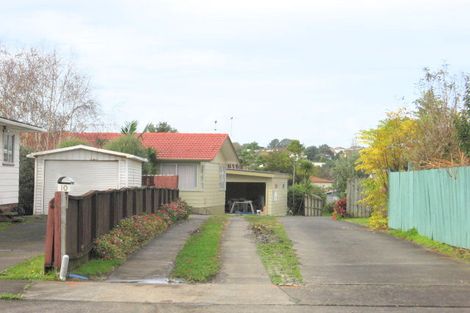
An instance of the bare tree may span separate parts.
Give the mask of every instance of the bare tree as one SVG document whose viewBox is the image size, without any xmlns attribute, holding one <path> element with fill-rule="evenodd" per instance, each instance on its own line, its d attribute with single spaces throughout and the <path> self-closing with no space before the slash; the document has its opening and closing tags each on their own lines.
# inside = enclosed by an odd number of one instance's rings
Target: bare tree
<svg viewBox="0 0 470 313">
<path fill-rule="evenodd" d="M 49 52 L 40 51 L 36 49 L 23 50 L 12 52 L 0 46 L 0 115 L 9 118 L 18 120 L 45 128 L 50 133 L 46 136 L 36 136 L 36 140 L 31 140 L 35 149 L 52 147 L 64 132 L 80 132 L 97 123 L 98 113 L 98 105 L 93 97 L 90 86 L 89 79 L 77 71 L 73 63 L 63 61 L 55 51 Z"/>
</svg>

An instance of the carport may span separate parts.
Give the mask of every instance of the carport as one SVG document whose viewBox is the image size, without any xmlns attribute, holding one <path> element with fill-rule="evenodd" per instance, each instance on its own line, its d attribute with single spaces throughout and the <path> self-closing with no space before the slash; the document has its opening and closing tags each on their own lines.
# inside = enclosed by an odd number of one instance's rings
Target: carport
<svg viewBox="0 0 470 313">
<path fill-rule="evenodd" d="M 226 171 L 226 182 L 225 212 L 228 213 L 232 202 L 242 200 L 252 201 L 255 210 L 259 210 L 263 215 L 274 215 L 281 216 L 287 214 L 287 185 L 288 175 L 283 173 L 230 169 Z"/>
</svg>

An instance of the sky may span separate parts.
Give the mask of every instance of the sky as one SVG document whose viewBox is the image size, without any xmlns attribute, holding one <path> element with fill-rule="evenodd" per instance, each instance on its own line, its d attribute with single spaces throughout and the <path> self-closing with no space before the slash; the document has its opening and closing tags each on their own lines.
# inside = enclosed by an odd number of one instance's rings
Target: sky
<svg viewBox="0 0 470 313">
<path fill-rule="evenodd" d="M 105 126 L 102 130 L 117 131 L 126 121 L 137 120 L 142 126 L 149 122 L 166 121 L 181 132 L 228 132 L 233 141 L 244 143 L 255 141 L 265 146 L 274 138 L 296 138 L 306 145 L 350 146 L 360 130 L 375 127 L 387 112 L 403 107 L 413 108 L 412 102 L 420 95 L 417 85 L 425 67 L 437 69 L 446 62 L 453 73 L 470 72 L 470 1 L 405 1 L 291 0 L 287 1 L 265 0 L 190 0 L 140 1 L 96 0 L 92 1 L 0 0 L 0 44 L 12 49 L 34 47 L 47 50 L 56 49 L 64 59 L 73 61 L 82 73 L 90 77 L 96 99 L 101 105 Z"/>
</svg>

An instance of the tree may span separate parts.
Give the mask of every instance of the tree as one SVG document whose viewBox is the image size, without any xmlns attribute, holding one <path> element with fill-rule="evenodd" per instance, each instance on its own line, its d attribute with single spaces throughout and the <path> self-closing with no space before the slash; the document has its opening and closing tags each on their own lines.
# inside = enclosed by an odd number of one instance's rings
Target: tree
<svg viewBox="0 0 470 313">
<path fill-rule="evenodd" d="M 318 157 L 319 151 L 317 147 L 313 145 L 314 146 L 310 146 L 305 149 L 305 153 L 308 159 L 312 161 L 318 161 Z"/>
<path fill-rule="evenodd" d="M 359 158 L 357 162 L 356 170 L 362 171 L 370 177 L 364 181 L 363 199 L 363 203 L 372 209 L 372 217 L 374 222 L 368 224 L 376 228 L 387 228 L 388 171 L 400 171 L 407 170 L 410 158 L 411 147 L 417 139 L 417 123 L 402 111 L 393 113 L 389 113 L 386 119 L 380 122 L 377 128 L 368 130 L 361 131 L 359 138 L 361 142 L 367 146 L 359 152 Z"/>
<path fill-rule="evenodd" d="M 272 150 L 279 148 L 280 143 L 279 139 L 275 138 L 276 139 L 271 140 L 269 144 L 268 143 L 268 148 Z"/>
<path fill-rule="evenodd" d="M 303 179 L 303 183 L 305 183 L 309 182 L 310 175 L 311 176 L 312 176 L 314 168 L 314 166 L 311 161 L 302 159 L 304 160 L 300 160 L 298 166 L 299 170 L 296 172 L 300 173 L 301 178 Z"/>
<path fill-rule="evenodd" d="M 121 128 L 121 134 L 128 135 L 133 135 L 137 133 L 138 121 L 134 120 L 130 122 L 126 122 L 124 126 L 122 127 Z"/>
<path fill-rule="evenodd" d="M 251 142 L 253 143 L 243 144 L 240 151 L 239 157 L 241 165 L 245 168 L 254 170 L 258 168 L 260 164 L 259 153 L 259 152 L 261 148 L 257 142 Z"/>
<path fill-rule="evenodd" d="M 288 151 L 284 150 L 280 150 L 278 151 L 268 152 L 260 154 L 260 169 L 267 171 L 276 171 L 284 173 L 291 173 L 292 169 L 292 162 L 289 156 Z"/>
<path fill-rule="evenodd" d="M 333 175 L 335 181 L 334 186 L 335 190 L 339 193 L 340 197 L 345 197 L 346 195 L 347 183 L 349 179 L 366 176 L 360 171 L 356 171 L 355 166 L 356 166 L 356 162 L 359 157 L 359 152 L 352 152 L 354 153 L 343 155 L 345 156 L 341 157 L 334 161 L 334 165 L 332 169 Z"/>
<path fill-rule="evenodd" d="M 147 126 L 148 133 L 149 132 L 165 132 L 176 133 L 178 129 L 171 127 L 171 125 L 166 122 L 160 122 L 155 125 L 156 124 L 150 123 Z"/>
<path fill-rule="evenodd" d="M 334 152 L 331 147 L 326 144 L 325 144 L 318 146 L 318 156 L 317 160 L 322 161 L 328 160 L 332 160 L 333 159 L 335 155 Z"/>
<path fill-rule="evenodd" d="M 35 49 L 25 49 L 18 51 L 9 51 L 5 48 L 0 47 L 0 115 L 9 118 L 36 125 L 48 130 L 48 134 L 29 134 L 36 137 L 27 141 L 38 149 L 49 148 L 55 146 L 57 139 L 61 137 L 63 132 L 80 132 L 97 125 L 99 107 L 93 96 L 89 79 L 78 71 L 73 63 L 62 60 L 55 51 L 46 52 Z M 44 141 L 38 139 L 42 136 L 46 136 Z"/>
<path fill-rule="evenodd" d="M 59 148 L 63 148 L 70 147 L 78 145 L 88 145 L 90 144 L 86 141 L 80 138 L 73 137 L 69 137 L 62 139 L 61 142 L 60 142 L 57 147 Z"/>
<path fill-rule="evenodd" d="M 455 123 L 457 131 L 457 136 L 461 150 L 464 152 L 467 157 L 470 157 L 470 77 L 466 75 L 465 80 L 465 89 L 464 102 L 462 110 L 458 114 Z"/>
<path fill-rule="evenodd" d="M 21 146 L 20 149 L 19 181 L 19 193 L 18 204 L 19 210 L 23 213 L 29 215 L 33 215 L 34 186 L 34 160 L 26 157 L 28 154 L 33 152 L 33 150 L 29 148 Z"/>
<path fill-rule="evenodd" d="M 290 143 L 293 140 L 285 138 L 281 140 L 278 145 L 279 148 L 287 148 L 287 147 Z"/>
<path fill-rule="evenodd" d="M 111 140 L 105 144 L 104 148 L 110 150 L 126 153 L 138 156 L 143 158 L 147 158 L 148 163 L 144 163 L 143 168 L 143 174 L 148 175 L 152 175 L 156 174 L 157 153 L 154 149 L 150 148 L 145 148 L 139 139 L 133 135 L 124 135 Z"/>
</svg>

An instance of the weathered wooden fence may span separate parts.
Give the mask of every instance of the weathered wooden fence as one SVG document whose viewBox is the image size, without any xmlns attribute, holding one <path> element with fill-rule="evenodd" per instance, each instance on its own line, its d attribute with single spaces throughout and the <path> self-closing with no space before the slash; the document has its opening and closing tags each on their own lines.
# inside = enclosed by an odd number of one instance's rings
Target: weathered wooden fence
<svg viewBox="0 0 470 313">
<path fill-rule="evenodd" d="M 323 207 L 323 201 L 319 196 L 313 195 L 305 195 L 304 200 L 304 216 L 320 216 L 322 215 Z"/>
<path fill-rule="evenodd" d="M 459 247 L 470 248 L 470 167 L 460 167 L 456 168 L 438 169 L 416 171 L 389 173 L 389 217 L 388 222 L 390 228 L 406 230 L 414 228 L 421 234 L 438 241 Z"/>
<path fill-rule="evenodd" d="M 87 260 L 95 239 L 111 230 L 121 220 L 130 216 L 146 213 L 155 213 L 159 207 L 178 199 L 179 193 L 178 189 L 161 189 L 153 187 L 144 187 L 142 188 L 126 188 L 117 190 L 97 191 L 92 191 L 80 196 L 69 196 L 64 193 L 57 192 L 54 200 L 50 202 L 48 219 L 47 223 L 45 269 L 59 268 L 62 256 L 67 254 L 72 264 Z"/>
<path fill-rule="evenodd" d="M 346 197 L 347 197 L 346 201 L 347 205 L 346 211 L 349 216 L 356 217 L 369 217 L 371 212 L 370 208 L 367 207 L 358 202 L 363 199 L 362 192 L 362 185 L 363 179 L 357 178 L 353 179 L 349 179 L 347 183 Z"/>
</svg>

